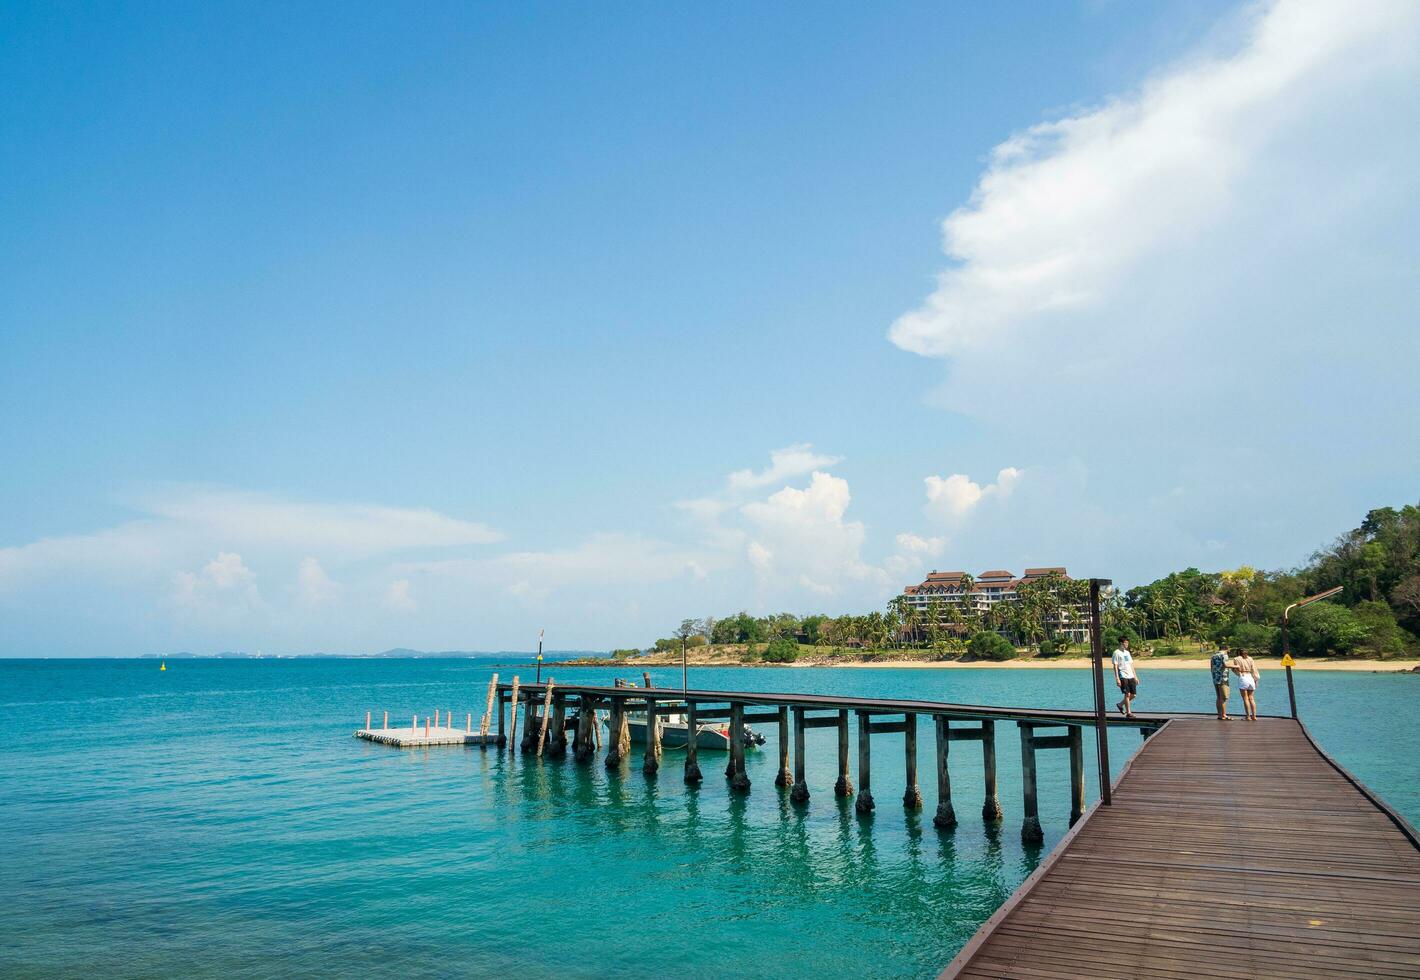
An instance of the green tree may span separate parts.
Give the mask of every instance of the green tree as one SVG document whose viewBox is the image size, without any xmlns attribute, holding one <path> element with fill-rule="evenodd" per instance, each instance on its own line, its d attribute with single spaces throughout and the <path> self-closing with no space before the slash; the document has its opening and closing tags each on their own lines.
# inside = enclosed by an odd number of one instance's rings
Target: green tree
<svg viewBox="0 0 1420 980">
<path fill-rule="evenodd" d="M 792 663 L 797 659 L 799 651 L 798 643 L 793 640 L 782 636 L 769 641 L 762 654 L 763 661 L 773 663 Z"/>
<path fill-rule="evenodd" d="M 971 640 L 968 646 L 968 652 L 973 656 L 979 659 L 987 659 L 995 661 L 1002 661 L 1015 658 L 1018 654 L 1015 646 L 999 634 L 991 631 L 983 631 L 976 634 Z"/>
<path fill-rule="evenodd" d="M 1289 636 L 1292 651 L 1301 655 L 1325 656 L 1330 655 L 1350 655 L 1366 640 L 1370 632 L 1351 610 L 1343 606 L 1324 602 L 1298 609 L 1291 618 Z"/>
</svg>

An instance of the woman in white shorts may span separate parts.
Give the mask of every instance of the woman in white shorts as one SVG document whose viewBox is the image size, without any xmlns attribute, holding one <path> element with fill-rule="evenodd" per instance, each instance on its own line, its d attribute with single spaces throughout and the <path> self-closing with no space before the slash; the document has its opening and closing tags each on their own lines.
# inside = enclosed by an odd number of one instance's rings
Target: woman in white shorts
<svg viewBox="0 0 1420 980">
<path fill-rule="evenodd" d="M 1245 719 L 1251 721 L 1257 721 L 1257 713 L 1255 697 L 1259 676 L 1258 670 L 1252 657 L 1245 652 L 1237 655 L 1231 668 L 1239 675 L 1239 686 L 1245 710 Z"/>
</svg>

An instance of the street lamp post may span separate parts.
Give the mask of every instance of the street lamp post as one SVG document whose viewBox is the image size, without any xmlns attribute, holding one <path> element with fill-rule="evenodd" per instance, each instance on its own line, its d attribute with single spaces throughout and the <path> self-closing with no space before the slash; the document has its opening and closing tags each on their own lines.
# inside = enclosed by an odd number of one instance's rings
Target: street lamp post
<svg viewBox="0 0 1420 980">
<path fill-rule="evenodd" d="M 1341 592 L 1343 587 L 1337 586 L 1312 596 L 1305 598 L 1286 607 L 1283 614 L 1281 627 L 1282 649 L 1283 653 L 1282 662 L 1286 673 L 1291 717 L 1295 720 L 1298 716 L 1292 669 L 1293 663 L 1289 646 L 1289 617 L 1292 609 L 1308 605 L 1331 597 Z"/>
<path fill-rule="evenodd" d="M 1095 708 L 1095 722 L 1101 802 L 1106 806 L 1112 806 L 1103 674 L 1103 648 L 1100 619 L 1100 597 L 1101 587 L 1111 585 L 1111 580 L 1091 578 L 1089 584 L 1090 635 Z"/>
<path fill-rule="evenodd" d="M 540 674 L 543 658 L 543 640 L 544 630 L 539 629 L 538 650 L 536 659 L 537 671 L 536 681 L 540 684 Z"/>
</svg>

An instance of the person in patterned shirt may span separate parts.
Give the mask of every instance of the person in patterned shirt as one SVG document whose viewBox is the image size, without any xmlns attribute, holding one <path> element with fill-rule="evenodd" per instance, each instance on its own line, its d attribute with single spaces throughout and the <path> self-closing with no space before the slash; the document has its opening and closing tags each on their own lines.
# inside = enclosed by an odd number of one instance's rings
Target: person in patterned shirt
<svg viewBox="0 0 1420 980">
<path fill-rule="evenodd" d="M 1231 667 L 1227 647 L 1221 647 L 1210 657 L 1210 672 L 1215 689 L 1217 718 L 1224 721 L 1230 720 L 1227 710 L 1227 703 L 1230 693 L 1230 677 Z"/>
</svg>

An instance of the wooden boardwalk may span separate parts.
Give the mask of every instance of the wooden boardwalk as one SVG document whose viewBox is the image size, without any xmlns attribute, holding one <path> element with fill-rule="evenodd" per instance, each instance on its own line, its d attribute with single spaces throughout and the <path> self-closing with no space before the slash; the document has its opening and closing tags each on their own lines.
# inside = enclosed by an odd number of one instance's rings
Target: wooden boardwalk
<svg viewBox="0 0 1420 980">
<path fill-rule="evenodd" d="M 1045 980 L 1069 978 L 1227 978 L 1420 977 L 1420 848 L 1411 829 L 1322 754 L 1296 721 L 1265 718 L 1258 722 L 1175 719 L 1146 742 L 1115 786 L 1113 807 L 1095 806 L 943 972 L 942 977 Z"/>
</svg>

